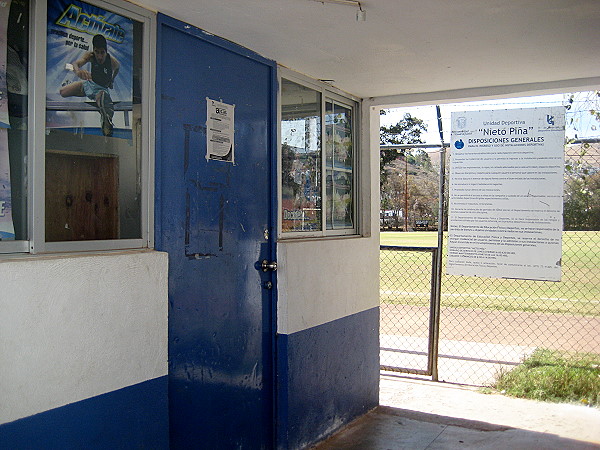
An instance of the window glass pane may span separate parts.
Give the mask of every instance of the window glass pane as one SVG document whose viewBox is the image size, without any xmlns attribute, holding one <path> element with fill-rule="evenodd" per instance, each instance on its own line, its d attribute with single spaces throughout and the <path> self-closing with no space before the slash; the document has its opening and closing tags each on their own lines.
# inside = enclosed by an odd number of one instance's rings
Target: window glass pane
<svg viewBox="0 0 600 450">
<path fill-rule="evenodd" d="M 5 36 L 0 42 L 0 67 L 5 68 L 5 73 L 0 73 L 0 240 L 28 240 L 27 223 L 27 165 L 28 67 L 29 1 L 14 0 L 7 5 L 0 6 L 0 36 Z"/>
<path fill-rule="evenodd" d="M 327 229 L 340 229 L 353 228 L 353 218 L 352 173 L 340 171 L 328 171 L 327 172 Z"/>
<path fill-rule="evenodd" d="M 67 241 L 141 238 L 141 106 L 142 24 L 122 15 L 82 2 L 67 0 L 48 1 L 46 123 L 46 241 Z"/>
<path fill-rule="evenodd" d="M 314 90 L 283 79 L 281 90 L 282 115 L 281 124 L 282 160 L 282 231 L 287 232 L 305 232 L 318 231 L 322 230 L 321 153 L 321 94 Z"/>
<path fill-rule="evenodd" d="M 325 133 L 326 171 L 327 224 L 327 229 L 345 229 L 354 227 L 353 162 L 353 134 L 352 109 L 331 101 L 326 101 Z"/>
<path fill-rule="evenodd" d="M 343 169 L 352 170 L 353 160 L 352 116 L 352 109 L 328 101 L 326 104 L 326 160 L 329 167 L 333 166 L 337 169 Z"/>
</svg>

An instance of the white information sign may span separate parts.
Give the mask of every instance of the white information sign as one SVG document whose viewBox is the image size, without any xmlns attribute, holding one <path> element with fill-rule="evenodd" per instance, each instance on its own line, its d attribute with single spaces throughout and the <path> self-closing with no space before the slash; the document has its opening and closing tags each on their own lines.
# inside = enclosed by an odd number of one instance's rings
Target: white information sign
<svg viewBox="0 0 600 450">
<path fill-rule="evenodd" d="M 207 104 L 207 150 L 206 159 L 219 160 L 234 163 L 234 112 L 235 106 L 206 98 Z"/>
<path fill-rule="evenodd" d="M 449 231 L 447 273 L 460 275 L 559 281 L 561 276 L 564 143 L 565 118 L 563 107 L 505 110 L 458 112 L 452 113 Z"/>
</svg>

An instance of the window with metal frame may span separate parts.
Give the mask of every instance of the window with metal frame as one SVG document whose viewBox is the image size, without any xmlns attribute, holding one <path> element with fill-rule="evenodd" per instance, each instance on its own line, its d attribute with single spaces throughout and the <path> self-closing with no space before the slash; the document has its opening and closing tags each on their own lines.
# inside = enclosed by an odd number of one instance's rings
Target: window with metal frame
<svg viewBox="0 0 600 450">
<path fill-rule="evenodd" d="M 7 71 L 9 78 L 9 106 L 4 116 L 0 101 L 0 121 L 7 117 L 7 140 L 0 128 L 0 204 L 4 205 L 4 216 L 0 215 L 0 253 L 28 252 L 33 253 L 143 248 L 152 246 L 152 137 L 149 125 L 153 118 L 151 95 L 153 50 L 151 46 L 155 20 L 152 13 L 125 2 L 62 0 L 35 1 L 12 0 L 6 15 Z"/>
<path fill-rule="evenodd" d="M 27 251 L 28 227 L 28 206 L 30 199 L 27 180 L 28 165 L 29 95 L 29 66 L 30 56 L 29 33 L 30 27 L 29 23 L 30 7 L 29 0 L 14 0 L 0 5 L 0 58 L 4 73 L 0 74 L 0 143 L 0 251 Z"/>
<path fill-rule="evenodd" d="M 356 100 L 342 95 L 329 86 L 302 80 L 287 74 L 280 79 L 280 213 L 279 229 L 281 238 L 332 236 L 357 234 L 356 180 L 357 130 L 355 119 L 359 105 Z"/>
</svg>

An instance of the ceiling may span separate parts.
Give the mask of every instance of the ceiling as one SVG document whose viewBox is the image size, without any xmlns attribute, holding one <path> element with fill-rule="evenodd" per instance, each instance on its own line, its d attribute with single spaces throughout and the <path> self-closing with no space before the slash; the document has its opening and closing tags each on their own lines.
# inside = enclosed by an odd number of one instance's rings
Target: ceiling
<svg viewBox="0 0 600 450">
<path fill-rule="evenodd" d="M 356 21 L 356 7 L 308 0 L 135 0 L 139 4 L 184 21 L 244 46 L 285 66 L 314 78 L 332 80 L 336 87 L 362 98 L 416 94 L 529 84 L 600 87 L 600 0 L 361 0 L 367 21 Z"/>
</svg>

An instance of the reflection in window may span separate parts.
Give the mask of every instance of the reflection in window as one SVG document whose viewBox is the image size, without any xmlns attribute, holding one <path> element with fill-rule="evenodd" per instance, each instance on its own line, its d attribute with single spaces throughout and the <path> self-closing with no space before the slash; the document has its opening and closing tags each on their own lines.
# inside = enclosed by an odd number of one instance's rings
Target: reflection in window
<svg viewBox="0 0 600 450">
<path fill-rule="evenodd" d="M 305 232 L 318 231 L 322 229 L 321 154 L 321 94 L 314 90 L 286 80 L 282 80 L 282 95 L 281 132 L 282 154 L 282 228 L 284 232 Z"/>
<path fill-rule="evenodd" d="M 53 0 L 48 2 L 46 104 L 46 242 L 61 241 L 136 239 L 142 236 L 141 213 L 141 84 L 142 24 L 131 19 L 89 4 L 76 1 Z M 71 19 L 84 12 L 87 17 L 100 17 L 114 27 L 101 27 L 102 33 L 89 33 L 90 25 Z"/>
<path fill-rule="evenodd" d="M 24 0 L 13 0 L 8 8 L 4 5 L 0 10 L 0 32 L 5 35 L 0 51 L 3 56 L 1 65 L 6 68 L 5 74 L 0 74 L 0 240 L 28 240 L 27 221 L 27 145 L 28 91 L 28 66 L 29 2 Z"/>
<path fill-rule="evenodd" d="M 352 178 L 353 168 L 353 146 L 352 109 L 327 100 L 326 105 L 325 126 L 326 182 L 327 216 L 326 224 L 328 230 L 335 229 L 353 228 L 354 224 L 353 197 L 353 182 Z"/>
<path fill-rule="evenodd" d="M 282 200 L 282 232 L 317 236 L 354 233 L 356 229 L 355 210 L 355 158 L 353 118 L 355 106 L 349 106 L 345 98 L 325 90 L 318 90 L 282 78 L 281 87 L 281 116 Z"/>
</svg>

